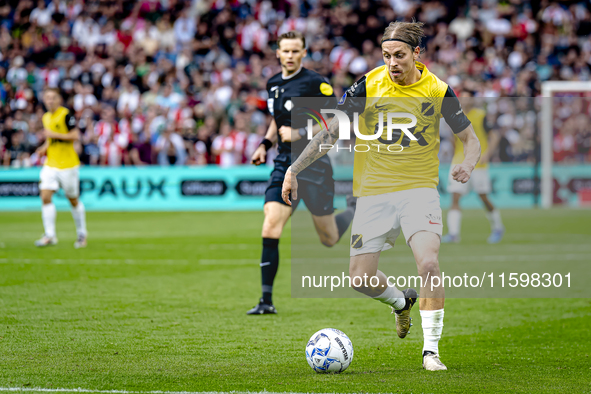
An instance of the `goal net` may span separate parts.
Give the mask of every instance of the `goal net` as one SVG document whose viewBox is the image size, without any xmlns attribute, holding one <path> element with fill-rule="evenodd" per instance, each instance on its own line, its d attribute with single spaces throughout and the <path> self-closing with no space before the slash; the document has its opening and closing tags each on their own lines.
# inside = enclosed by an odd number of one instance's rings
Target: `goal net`
<svg viewBox="0 0 591 394">
<path fill-rule="evenodd" d="M 542 85 L 541 115 L 540 119 L 541 173 L 540 180 L 541 204 L 542 208 L 549 208 L 556 204 L 581 205 L 591 203 L 591 81 L 545 81 Z"/>
</svg>

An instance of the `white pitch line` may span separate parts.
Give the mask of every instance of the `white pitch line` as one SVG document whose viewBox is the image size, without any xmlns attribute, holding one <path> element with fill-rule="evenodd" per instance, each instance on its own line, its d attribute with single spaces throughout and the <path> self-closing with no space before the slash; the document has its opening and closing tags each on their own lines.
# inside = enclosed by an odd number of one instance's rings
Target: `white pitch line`
<svg viewBox="0 0 591 394">
<path fill-rule="evenodd" d="M 259 259 L 198 259 L 194 260 L 172 259 L 61 259 L 33 259 L 11 258 L 0 258 L 0 264 L 31 264 L 40 263 L 62 265 L 60 264 L 95 265 L 187 265 L 195 263 L 201 265 L 249 265 L 259 263 Z M 541 262 L 564 261 L 588 261 L 589 253 L 571 253 L 547 254 L 529 254 L 525 255 L 515 254 L 506 254 L 478 256 L 470 255 L 443 256 L 439 259 L 443 264 L 452 262 L 461 263 L 482 262 L 498 263 L 507 262 Z M 321 258 L 321 264 L 347 264 L 349 259 L 345 254 L 343 257 L 325 257 Z M 297 264 L 318 264 L 318 257 L 298 257 L 293 255 Z M 398 256 L 390 259 L 386 262 L 405 263 L 413 263 L 415 259 L 411 256 Z M 285 262 L 292 261 L 292 259 L 284 259 Z"/>
<path fill-rule="evenodd" d="M 89 393 L 123 394 L 303 394 L 305 393 L 282 392 L 274 392 L 262 391 L 258 392 L 254 391 L 247 391 L 213 392 L 202 392 L 180 391 L 138 391 L 116 390 L 97 390 L 78 388 L 73 389 L 57 388 L 53 389 L 43 388 L 5 387 L 0 387 L 0 391 L 13 392 L 66 392 Z"/>
<path fill-rule="evenodd" d="M 260 263 L 260 259 L 200 259 L 198 264 L 205 265 L 245 265 L 258 264 Z"/>
<path fill-rule="evenodd" d="M 104 246 L 108 248 L 125 249 L 154 250 L 161 250 L 165 251 L 176 250 L 187 250 L 191 251 L 196 250 L 237 250 L 260 249 L 260 245 L 256 244 L 246 244 L 242 243 L 236 244 L 215 244 L 201 245 L 179 244 L 146 244 L 124 243 L 119 244 L 105 244 Z"/>
<path fill-rule="evenodd" d="M 186 265 L 191 262 L 188 260 L 182 260 L 164 259 L 160 260 L 156 259 L 149 259 L 145 260 L 139 259 L 33 259 L 11 258 L 0 258 L 0 264 L 33 264 L 37 263 L 64 264 L 78 264 L 82 265 L 86 264 L 95 265 L 110 265 L 114 264 L 133 265 L 154 265 L 161 264 L 172 265 L 177 264 Z"/>
</svg>

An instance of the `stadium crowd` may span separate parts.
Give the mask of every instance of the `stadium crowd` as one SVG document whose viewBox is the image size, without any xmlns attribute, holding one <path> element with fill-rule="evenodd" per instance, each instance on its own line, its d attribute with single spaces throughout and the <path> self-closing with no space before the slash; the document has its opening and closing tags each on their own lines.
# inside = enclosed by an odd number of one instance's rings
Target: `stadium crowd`
<svg viewBox="0 0 591 394">
<path fill-rule="evenodd" d="M 266 109 L 266 80 L 280 70 L 274 51 L 276 36 L 293 29 L 306 33 L 309 53 L 304 65 L 328 77 L 338 96 L 364 73 L 383 63 L 378 43 L 385 26 L 391 21 L 416 19 L 425 23 L 427 36 L 422 61 L 455 90 L 468 89 L 477 97 L 538 97 L 542 80 L 589 80 L 591 72 L 591 2 L 576 1 L 471 0 L 467 1 L 369 0 L 350 1 L 308 0 L 193 0 L 151 0 L 135 1 L 113 0 L 0 0 L 0 160 L 4 166 L 41 165 L 42 159 L 33 152 L 43 141 L 41 92 L 45 86 L 61 88 L 67 106 L 73 110 L 83 137 L 77 146 L 82 162 L 91 165 L 173 165 L 218 163 L 221 167 L 245 163 L 262 139 L 271 118 Z M 494 161 L 532 161 L 535 155 L 536 108 L 524 106 L 522 110 L 531 116 L 507 116 L 499 110 L 490 120 L 503 136 Z M 588 119 L 588 105 L 581 113 L 567 112 L 556 125 L 556 160 L 585 160 L 590 157 L 591 135 L 584 126 Z M 558 127 L 566 122 L 574 125 L 572 129 Z M 498 104 L 510 111 L 519 107 Z"/>
</svg>

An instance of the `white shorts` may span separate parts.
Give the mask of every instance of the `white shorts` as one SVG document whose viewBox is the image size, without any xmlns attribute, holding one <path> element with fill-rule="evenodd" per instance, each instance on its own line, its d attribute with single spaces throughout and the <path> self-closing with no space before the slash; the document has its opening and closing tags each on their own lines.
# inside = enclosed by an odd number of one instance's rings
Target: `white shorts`
<svg viewBox="0 0 591 394">
<path fill-rule="evenodd" d="M 75 198 L 79 197 L 79 168 L 78 166 L 66 169 L 60 169 L 44 166 L 43 167 L 40 173 L 40 181 L 39 190 L 51 190 L 56 191 L 60 188 L 64 189 L 65 195 L 69 198 Z"/>
<path fill-rule="evenodd" d="M 408 190 L 358 198 L 351 232 L 352 236 L 350 250 L 350 256 L 382 251 L 392 248 L 401 230 L 403 231 L 407 245 L 412 235 L 420 231 L 428 231 L 442 236 L 442 212 L 440 206 L 440 197 L 436 188 L 418 188 Z"/>
<path fill-rule="evenodd" d="M 467 194 L 471 189 L 478 194 L 489 194 L 492 190 L 490 178 L 488 169 L 474 169 L 468 183 L 462 183 L 454 180 L 451 173 L 455 165 L 452 165 L 449 172 L 447 190 L 448 193 L 457 193 L 463 195 Z"/>
</svg>

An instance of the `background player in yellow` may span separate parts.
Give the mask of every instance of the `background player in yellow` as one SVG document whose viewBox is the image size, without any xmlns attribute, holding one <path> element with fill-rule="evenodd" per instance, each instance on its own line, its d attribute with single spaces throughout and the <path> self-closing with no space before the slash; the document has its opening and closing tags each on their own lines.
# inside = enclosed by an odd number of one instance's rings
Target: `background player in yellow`
<svg viewBox="0 0 591 394">
<path fill-rule="evenodd" d="M 488 195 L 492 190 L 489 172 L 489 162 L 493 153 L 497 147 L 500 139 L 499 135 L 495 130 L 491 130 L 486 120 L 486 111 L 481 108 L 475 107 L 474 99 L 471 99 L 472 93 L 468 91 L 461 91 L 460 97 L 465 98 L 462 102 L 462 106 L 468 118 L 471 122 L 481 145 L 482 155 L 471 176 L 470 180 L 466 183 L 457 182 L 451 174 L 455 165 L 462 163 L 464 159 L 463 148 L 459 140 L 455 139 L 455 149 L 447 187 L 447 191 L 452 194 L 452 205 L 447 215 L 447 221 L 448 233 L 442 239 L 442 243 L 456 243 L 460 241 L 461 221 L 460 198 L 471 190 L 475 191 L 480 197 L 486 209 L 486 214 L 491 226 L 491 233 L 487 242 L 493 244 L 501 241 L 505 231 L 499 210 L 495 208 L 492 202 L 488 199 Z"/>
<path fill-rule="evenodd" d="M 422 278 L 421 297 L 419 304 L 424 337 L 423 356 L 423 368 L 431 371 L 446 370 L 446 366 L 440 361 L 438 343 L 442 334 L 445 288 L 436 286 L 431 289 L 431 278 L 440 276 L 438 257 L 442 230 L 441 211 L 437 189 L 438 180 L 439 120 L 442 115 L 464 145 L 465 160 L 454 168 L 452 175 L 455 180 L 466 183 L 480 158 L 480 145 L 471 125 L 460 107 L 459 101 L 449 86 L 430 72 L 425 65 L 419 62 L 421 40 L 424 36 L 422 23 L 393 22 L 385 29 L 381 46 L 385 65 L 372 70 L 353 85 L 340 100 L 338 108 L 354 120 L 354 112 L 359 114 L 359 129 L 362 134 L 375 135 L 376 139 L 362 140 L 364 144 L 375 145 L 366 152 L 356 152 L 354 170 L 354 195 L 359 197 L 352 227 L 349 272 L 352 282 L 354 277 L 378 277 L 377 281 L 369 280 L 354 289 L 391 306 L 396 313 L 396 328 L 399 337 L 404 338 L 410 327 L 410 311 L 418 296 L 414 289 L 400 290 L 388 283 L 387 276 L 377 268 L 381 251 L 391 248 L 401 230 L 413 252 L 419 274 Z M 320 146 L 333 145 L 339 135 L 339 122 L 333 119 L 328 128 L 316 135 L 286 173 L 282 193 L 283 200 L 289 202 L 290 191 L 293 200 L 297 199 L 298 184 L 295 176 L 317 159 L 328 152 Z M 417 122 L 389 138 L 385 126 L 380 136 L 377 112 L 393 113 L 406 106 L 406 110 L 401 116 Z M 398 144 L 405 148 L 391 153 L 383 149 L 390 144 Z M 420 105 L 407 105 L 416 102 Z"/>
<path fill-rule="evenodd" d="M 42 119 L 46 141 L 36 152 L 40 155 L 47 153 L 47 158 L 40 174 L 40 193 L 42 201 L 42 217 L 44 229 L 44 236 L 35 242 L 35 246 L 42 247 L 57 244 L 55 224 L 56 218 L 56 208 L 52 201 L 52 196 L 59 188 L 63 189 L 72 206 L 71 210 L 77 230 L 77 239 L 74 245 L 75 248 L 85 247 L 87 234 L 84 204 L 79 199 L 79 157 L 74 148 L 74 142 L 80 138 L 80 133 L 76 125 L 76 121 L 67 108 L 61 106 L 62 99 L 59 90 L 48 88 L 43 93 L 43 102 L 47 110 Z"/>
</svg>

